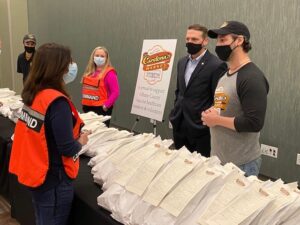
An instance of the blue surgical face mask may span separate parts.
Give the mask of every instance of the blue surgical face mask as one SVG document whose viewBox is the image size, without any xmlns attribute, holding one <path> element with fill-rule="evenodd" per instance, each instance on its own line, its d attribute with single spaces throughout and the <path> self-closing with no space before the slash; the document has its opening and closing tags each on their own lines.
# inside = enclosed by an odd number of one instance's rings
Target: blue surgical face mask
<svg viewBox="0 0 300 225">
<path fill-rule="evenodd" d="M 94 62 L 97 66 L 101 66 L 105 64 L 106 60 L 106 58 L 104 57 L 98 56 L 100 57 L 94 57 Z"/>
<path fill-rule="evenodd" d="M 76 63 L 74 62 L 72 63 L 70 63 L 69 66 L 68 73 L 64 74 L 63 79 L 65 83 L 66 84 L 70 83 L 75 80 L 76 76 L 77 76 L 78 68 Z"/>
</svg>

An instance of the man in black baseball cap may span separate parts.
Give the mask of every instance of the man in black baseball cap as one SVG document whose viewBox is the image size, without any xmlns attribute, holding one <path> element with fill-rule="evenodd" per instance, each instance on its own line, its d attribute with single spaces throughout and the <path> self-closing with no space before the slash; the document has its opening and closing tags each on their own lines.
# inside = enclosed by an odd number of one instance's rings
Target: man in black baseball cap
<svg viewBox="0 0 300 225">
<path fill-rule="evenodd" d="M 219 79 L 215 93 L 213 107 L 203 112 L 201 118 L 204 124 L 210 127 L 211 141 L 211 155 L 217 155 L 223 164 L 233 162 L 243 170 L 247 176 L 254 175 L 258 175 L 261 163 L 261 154 L 259 141 L 260 131 L 263 128 L 267 103 L 267 96 L 269 88 L 268 82 L 263 73 L 250 59 L 248 52 L 251 48 L 250 41 L 250 32 L 246 25 L 240 22 L 234 21 L 227 21 L 218 29 L 212 29 L 208 31 L 208 37 L 217 39 L 215 50 L 219 58 L 227 62 L 229 70 Z"/>
<path fill-rule="evenodd" d="M 23 85 L 29 73 L 30 68 L 33 58 L 35 50 L 36 43 L 36 39 L 35 35 L 31 34 L 26 34 L 23 38 L 23 43 L 25 51 L 18 56 L 17 67 L 17 72 L 23 74 Z"/>
<path fill-rule="evenodd" d="M 224 22 L 224 24 L 218 29 L 213 29 L 208 31 L 208 36 L 211 38 L 217 38 L 218 35 L 234 34 L 243 36 L 249 40 L 250 38 L 250 34 L 249 30 L 246 25 L 240 22 L 236 21 L 227 21 L 229 22 Z"/>
<path fill-rule="evenodd" d="M 36 39 L 34 35 L 32 34 L 26 34 L 23 38 L 23 43 L 28 42 L 26 43 L 31 42 L 34 44 L 36 43 Z"/>
<path fill-rule="evenodd" d="M 240 22 L 236 21 L 227 21 L 223 23 L 223 24 L 220 28 L 216 29 L 212 29 L 208 31 L 208 35 L 209 37 L 214 39 L 218 39 L 218 42 L 215 50 L 219 58 L 224 61 L 228 61 L 229 58 L 231 54 L 239 44 L 241 46 L 246 53 L 251 50 L 251 45 L 249 41 L 250 39 L 250 34 L 249 30 L 246 25 Z M 223 43 L 227 43 L 226 45 Z"/>
</svg>

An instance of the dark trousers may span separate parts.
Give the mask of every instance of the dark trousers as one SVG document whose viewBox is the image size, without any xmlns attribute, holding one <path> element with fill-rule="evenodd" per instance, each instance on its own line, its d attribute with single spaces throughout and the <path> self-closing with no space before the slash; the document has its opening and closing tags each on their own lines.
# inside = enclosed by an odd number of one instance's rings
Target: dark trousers
<svg viewBox="0 0 300 225">
<path fill-rule="evenodd" d="M 67 225 L 72 205 L 73 198 L 74 194 L 74 190 L 72 182 L 68 181 L 61 181 L 61 183 L 54 187 L 48 190 L 44 191 L 38 191 L 32 190 L 32 196 L 34 209 L 35 211 L 36 225 Z"/>
<path fill-rule="evenodd" d="M 92 111 L 99 115 L 100 115 L 107 116 L 105 115 L 111 116 L 113 108 L 114 107 L 111 107 L 106 111 L 103 110 L 102 106 L 87 106 L 83 105 L 82 108 L 85 114 L 86 113 Z M 110 124 L 110 120 L 103 122 L 105 123 L 108 128 Z"/>
<path fill-rule="evenodd" d="M 179 149 L 184 146 L 192 152 L 195 151 L 199 152 L 202 156 L 209 157 L 211 148 L 210 143 L 210 135 L 209 130 L 202 135 L 200 137 L 200 135 L 196 137 L 195 136 L 191 136 L 187 126 L 186 125 L 183 120 L 179 128 L 173 130 L 173 134 L 174 144 L 176 149 Z"/>
</svg>

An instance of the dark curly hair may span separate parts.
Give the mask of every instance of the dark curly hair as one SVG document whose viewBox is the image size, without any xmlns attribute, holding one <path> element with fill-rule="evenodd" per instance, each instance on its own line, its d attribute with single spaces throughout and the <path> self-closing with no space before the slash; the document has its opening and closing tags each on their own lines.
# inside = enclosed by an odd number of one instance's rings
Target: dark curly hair
<svg viewBox="0 0 300 225">
<path fill-rule="evenodd" d="M 250 41 L 245 37 L 244 36 L 244 41 L 242 45 L 243 49 L 246 53 L 250 51 L 252 48 Z"/>
</svg>

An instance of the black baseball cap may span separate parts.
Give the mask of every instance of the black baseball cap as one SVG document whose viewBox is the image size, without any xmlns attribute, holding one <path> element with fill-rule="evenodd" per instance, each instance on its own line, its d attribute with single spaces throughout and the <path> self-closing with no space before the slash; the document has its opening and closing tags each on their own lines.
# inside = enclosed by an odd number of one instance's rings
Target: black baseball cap
<svg viewBox="0 0 300 225">
<path fill-rule="evenodd" d="M 23 43 L 26 41 L 32 41 L 32 42 L 36 43 L 36 40 L 35 35 L 31 34 L 26 34 L 23 39 Z"/>
<path fill-rule="evenodd" d="M 214 39 L 217 38 L 218 35 L 223 35 L 232 34 L 241 35 L 247 38 L 248 41 L 250 38 L 250 34 L 249 30 L 246 25 L 240 22 L 236 21 L 227 21 L 223 23 L 223 25 L 218 29 L 212 29 L 208 31 L 208 35 L 209 37 Z"/>
</svg>

